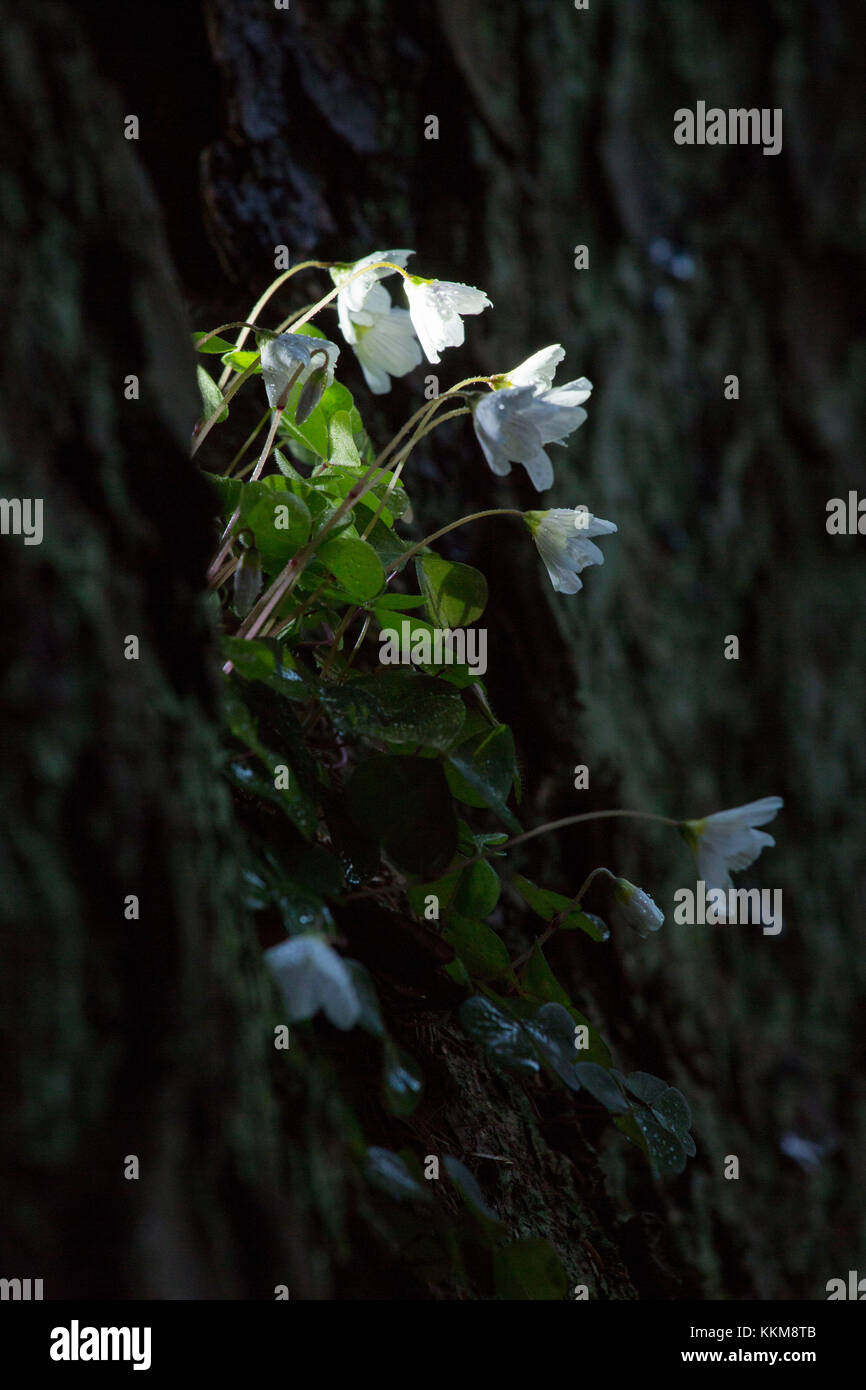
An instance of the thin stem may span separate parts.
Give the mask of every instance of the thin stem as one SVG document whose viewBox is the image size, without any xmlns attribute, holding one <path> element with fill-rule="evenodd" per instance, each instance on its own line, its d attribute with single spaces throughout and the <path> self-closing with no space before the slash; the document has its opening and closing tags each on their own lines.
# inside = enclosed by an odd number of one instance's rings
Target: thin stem
<svg viewBox="0 0 866 1390">
<path fill-rule="evenodd" d="M 612 878 L 615 876 L 605 867 L 599 866 L 590 872 L 578 892 L 569 902 L 566 907 L 560 910 L 551 920 L 543 933 L 534 941 L 532 946 L 512 962 L 512 968 L 516 969 L 527 961 L 532 954 L 536 945 L 540 948 L 552 937 L 573 910 L 580 905 L 583 897 L 595 877 L 599 874 L 605 874 Z"/>
<path fill-rule="evenodd" d="M 389 450 L 385 449 L 362 476 L 352 487 L 334 514 L 327 520 L 314 538 L 293 557 L 237 630 L 236 636 L 252 638 L 278 603 L 289 594 L 312 556 L 328 532 L 333 529 L 354 506 L 356 502 L 370 490 L 383 470 L 382 459 Z M 426 421 L 422 421 L 420 428 L 404 448 L 398 461 L 403 463 L 414 446 Z M 228 673 L 232 664 L 227 662 L 223 669 Z M 441 397 L 431 404 L 435 407 L 445 397 Z"/>
<path fill-rule="evenodd" d="M 366 540 L 374 528 L 390 497 L 400 479 L 406 461 L 404 458 L 395 468 L 392 472 L 392 476 L 388 484 L 376 510 L 373 514 L 360 538 Z"/>
<path fill-rule="evenodd" d="M 194 439 L 191 450 L 191 457 L 196 454 L 212 428 L 222 413 L 225 407 L 240 387 L 253 373 L 257 364 L 257 359 L 236 377 L 223 395 L 222 403 L 205 422 L 200 431 Z"/>
<path fill-rule="evenodd" d="M 208 576 L 209 580 L 218 572 L 226 555 L 231 547 L 234 528 L 241 514 L 241 509 L 239 505 L 229 520 L 220 541 L 219 548 L 208 570 Z M 251 482 L 257 480 L 270 453 L 281 417 L 282 410 L 278 407 L 273 410 L 271 425 L 262 451 L 249 480 Z M 291 390 L 291 382 L 287 389 Z"/>
<path fill-rule="evenodd" d="M 389 576 L 389 581 L 395 577 L 415 553 L 431 544 L 449 532 L 454 530 L 461 526 L 480 519 L 495 516 L 507 515 L 524 516 L 520 509 L 502 508 L 489 509 L 466 515 L 443 527 L 415 544 L 401 557 L 396 566 Z"/>
<path fill-rule="evenodd" d="M 264 425 L 269 418 L 271 413 L 268 408 L 264 413 L 257 424 L 240 449 L 229 464 L 223 476 L 229 478 Z"/>
<path fill-rule="evenodd" d="M 291 592 L 309 560 L 315 553 L 324 538 L 374 485 L 379 475 L 385 471 L 382 465 L 384 459 L 393 449 L 396 440 L 406 433 L 406 426 L 377 458 L 362 477 L 352 487 L 334 514 L 328 519 L 314 538 L 293 557 L 237 629 L 236 636 L 249 639 L 255 636 L 278 604 Z M 401 452 L 398 463 L 405 461 L 415 444 L 425 431 L 426 417 Z M 459 389 L 454 388 L 415 414 L 413 420 L 426 409 L 427 417 L 444 400 Z M 231 672 L 232 664 L 229 660 L 222 668 L 225 675 Z"/>
<path fill-rule="evenodd" d="M 254 321 L 276 291 L 292 276 L 302 270 L 310 268 L 317 268 L 328 269 L 332 263 L 316 261 L 305 261 L 289 269 L 276 278 L 264 292 L 250 312 L 250 317 Z M 236 343 L 235 351 L 240 350 L 245 342 L 249 329 L 249 325 L 244 325 L 244 330 L 240 335 Z M 219 383 L 222 388 L 231 373 L 231 365 L 227 363 Z"/>
<path fill-rule="evenodd" d="M 500 850 L 509 848 L 545 833 L 575 824 L 597 819 L 622 817 L 646 819 L 678 827 L 682 823 L 675 819 L 657 814 L 625 809 L 611 810 L 585 813 L 556 820 L 522 833 L 496 847 Z"/>
<path fill-rule="evenodd" d="M 344 633 L 357 612 L 359 611 L 358 607 L 350 607 L 343 616 L 334 634 L 329 652 L 322 668 L 321 674 L 323 681 L 328 674 L 337 654 L 338 647 Z"/>
<path fill-rule="evenodd" d="M 202 350 L 202 346 L 212 338 L 231 328 L 244 328 L 245 334 L 250 331 L 260 331 L 259 326 L 255 322 L 239 321 L 232 321 L 209 331 L 196 341 L 195 345 L 197 353 Z M 229 366 L 229 375 L 231 370 Z"/>
<path fill-rule="evenodd" d="M 397 272 L 405 279 L 411 278 L 403 268 L 391 262 L 381 261 L 364 267 L 345 278 L 340 285 L 336 286 L 300 317 L 288 324 L 287 331 L 294 331 L 307 322 L 329 303 L 350 283 L 355 279 L 376 269 L 385 267 Z"/>
<path fill-rule="evenodd" d="M 371 615 L 367 613 L 359 635 L 349 656 L 346 664 L 347 668 L 351 666 L 364 641 L 371 622 Z"/>
</svg>

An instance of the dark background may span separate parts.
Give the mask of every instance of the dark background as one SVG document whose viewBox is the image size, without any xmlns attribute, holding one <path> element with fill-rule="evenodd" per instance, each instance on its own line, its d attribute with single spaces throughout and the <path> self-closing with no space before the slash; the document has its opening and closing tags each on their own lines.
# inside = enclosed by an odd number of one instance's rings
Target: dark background
<svg viewBox="0 0 866 1390">
<path fill-rule="evenodd" d="M 8 550 L 1 599 L 15 631 L 4 676 L 5 1041 L 11 1049 L 3 1177 L 10 1220 L 3 1270 L 45 1271 L 58 1294 L 266 1297 L 281 1270 L 297 1297 L 451 1297 L 452 1291 L 408 1282 L 398 1253 L 370 1229 L 323 1072 L 289 1087 L 267 1073 L 251 1021 L 262 986 L 253 942 L 238 931 L 230 806 L 209 792 L 215 746 L 211 643 L 197 597 L 209 536 L 206 508 L 184 455 L 197 400 L 185 330 L 243 317 L 273 275 L 273 252 L 347 260 L 384 246 L 416 248 L 416 270 L 485 287 L 496 308 L 467 324 L 468 346 L 439 364 L 443 385 L 475 370 L 504 371 L 550 341 L 566 345 L 568 374 L 594 381 L 588 423 L 556 457 L 557 484 L 540 505 L 585 505 L 620 528 L 576 599 L 554 596 L 534 551 L 503 523 L 459 531 L 448 553 L 481 566 L 491 580 L 489 689 L 500 717 L 513 725 L 523 765 L 526 823 L 615 805 L 693 817 L 774 793 L 785 797 L 777 844 L 742 881 L 784 889 L 785 932 L 665 926 L 650 942 L 617 938 L 593 952 L 554 948 L 553 964 L 626 1066 L 661 1074 L 690 1098 L 699 1153 L 682 1178 L 659 1188 L 618 1136 L 532 1114 L 511 1082 L 471 1093 L 467 1050 L 441 1017 L 406 1014 L 406 1037 L 425 1067 L 431 1097 L 412 1144 L 513 1153 L 514 1169 L 477 1175 L 517 1234 L 550 1234 L 569 1271 L 598 1298 L 814 1298 L 863 1258 L 862 832 L 863 538 L 826 535 L 826 500 L 864 486 L 864 20 L 855 3 L 595 3 L 444 0 L 428 5 L 213 3 L 151 6 L 132 32 L 116 9 L 4 6 L 3 253 L 9 271 L 2 466 L 3 495 L 43 495 L 56 523 L 41 548 Z M 689 864 L 675 834 L 606 823 L 527 846 L 525 872 L 565 892 L 602 862 L 647 887 L 668 914 Z M 523 474 L 495 482 L 467 428 L 447 427 L 417 456 L 407 480 L 425 530 L 482 505 L 537 505 Z M 783 107 L 783 151 L 674 145 L 673 111 L 701 99 L 714 106 Z M 363 413 L 374 438 L 399 424 L 422 399 L 424 367 Z M 145 1151 L 158 1177 L 132 1195 L 114 1177 L 119 1153 Z M 117 659 L 118 632 L 150 638 L 144 683 Z M 116 905 L 146 883 L 149 909 L 131 944 Z M 148 383 L 134 419 L 116 398 L 119 363 Z M 813 1166 L 782 1152 L 789 1135 L 819 1146 Z M 364 1115 L 366 1141 L 390 1143 L 386 1121 Z M 119 138 L 126 113 L 141 119 L 138 144 Z M 590 765 L 590 792 L 572 790 L 574 764 Z M 726 1154 L 740 1156 L 740 1181 L 721 1179 Z M 740 661 L 723 660 L 725 635 L 740 636 Z M 723 399 L 726 374 L 739 375 L 740 401 Z M 575 245 L 589 246 L 590 270 L 574 270 Z M 439 115 L 439 141 L 424 140 L 427 115 Z M 346 383 L 366 395 L 347 350 Z M 301 303 L 321 281 L 298 280 Z"/>
</svg>

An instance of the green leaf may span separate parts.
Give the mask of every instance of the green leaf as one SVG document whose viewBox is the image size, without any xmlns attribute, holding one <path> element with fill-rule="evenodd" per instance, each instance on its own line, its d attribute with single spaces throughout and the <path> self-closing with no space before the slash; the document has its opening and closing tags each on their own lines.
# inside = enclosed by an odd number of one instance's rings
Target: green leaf
<svg viewBox="0 0 866 1390">
<path fill-rule="evenodd" d="M 625 1097 L 608 1069 L 591 1062 L 578 1062 L 575 1066 L 577 1076 L 582 1085 L 612 1114 L 626 1114 L 632 1110 L 632 1103 Z"/>
<path fill-rule="evenodd" d="M 651 1105 L 652 1113 L 662 1126 L 672 1132 L 688 1150 L 687 1141 L 691 1144 L 691 1153 L 695 1151 L 689 1132 L 691 1125 L 691 1115 L 687 1101 L 678 1089 L 668 1086 Z"/>
<path fill-rule="evenodd" d="M 302 486 L 305 492 L 308 491 L 306 481 L 303 477 L 286 458 L 282 451 L 274 449 L 274 458 L 281 473 L 291 481 Z"/>
<path fill-rule="evenodd" d="M 255 350 L 237 350 L 233 348 L 223 356 L 222 360 L 225 365 L 229 365 L 241 371 L 245 370 L 256 363 L 256 374 L 260 374 L 261 368 L 258 361 L 259 353 Z"/>
<path fill-rule="evenodd" d="M 361 459 L 354 441 L 349 412 L 345 410 L 337 410 L 331 417 L 329 423 L 329 431 L 330 463 L 360 469 Z"/>
<path fill-rule="evenodd" d="M 534 1015 L 523 1019 L 523 1025 L 535 1044 L 539 1054 L 556 1075 L 571 1089 L 578 1092 L 580 1083 L 575 1071 L 574 1026 L 571 1016 L 567 1009 L 557 1002 L 548 1002 L 538 1008 Z"/>
<path fill-rule="evenodd" d="M 223 402 L 223 395 L 218 385 L 202 366 L 197 365 L 197 377 L 203 408 L 203 415 L 205 419 L 210 418 Z M 217 423 L 221 422 L 228 418 L 229 408 L 225 406 L 217 417 Z"/>
<path fill-rule="evenodd" d="M 624 1083 L 629 1091 L 648 1106 L 653 1106 L 668 1088 L 664 1081 L 647 1073 L 638 1071 L 631 1073 L 624 1078 Z"/>
<path fill-rule="evenodd" d="M 383 589 L 385 577 L 382 565 L 373 547 L 365 541 L 346 536 L 338 536 L 325 542 L 317 552 L 317 557 L 337 579 L 351 599 L 361 602 L 371 599 Z"/>
<path fill-rule="evenodd" d="M 257 756 L 265 770 L 265 776 L 250 762 L 234 761 L 229 766 L 229 775 L 234 784 L 252 795 L 280 806 L 308 841 L 313 837 L 317 823 L 316 808 L 310 796 L 303 790 L 288 758 L 274 753 L 259 737 L 257 721 L 250 711 L 234 682 L 226 682 L 222 689 L 223 715 L 226 723 L 236 738 Z M 277 787 L 275 783 L 275 768 L 285 766 L 289 769 L 288 787 Z"/>
<path fill-rule="evenodd" d="M 317 894 L 304 886 L 289 882 L 282 870 L 276 872 L 272 864 L 259 861 L 254 867 L 248 866 L 243 870 L 244 893 L 244 905 L 247 911 L 254 912 L 269 908 L 278 911 L 287 934 L 329 933 L 334 927 L 329 909 Z"/>
<path fill-rule="evenodd" d="M 280 431 L 289 441 L 300 445 L 306 451 L 324 461 L 328 460 L 330 452 L 330 422 L 335 413 L 344 412 L 348 414 L 352 432 L 362 434 L 363 428 L 351 394 L 345 386 L 335 381 L 324 392 L 318 404 L 305 421 L 299 425 L 294 416 L 302 389 L 298 384 L 293 389 L 281 418 Z M 306 325 L 298 332 L 304 332 L 312 325 Z M 307 336 L 324 337 L 319 332 Z"/>
<path fill-rule="evenodd" d="M 428 610 L 434 624 L 444 628 L 465 627 L 476 621 L 484 611 L 488 596 L 488 588 L 485 576 L 473 567 L 443 559 L 432 553 L 419 556 L 415 562 L 419 585 L 427 601 Z"/>
<path fill-rule="evenodd" d="M 408 495 L 398 479 L 393 482 L 395 475 L 386 471 L 377 475 L 377 481 L 357 498 L 355 505 L 361 506 L 380 517 L 386 532 L 407 509 L 409 505 Z M 342 500 L 346 498 L 352 488 L 362 480 L 368 470 L 365 466 L 338 465 L 332 462 L 312 477 L 311 482 L 317 488 Z M 400 541 L 401 550 L 395 550 L 395 556 L 399 558 L 406 546 Z M 391 536 L 392 545 L 396 538 Z"/>
<path fill-rule="evenodd" d="M 661 1125 L 649 1111 L 638 1107 L 632 1117 L 641 1133 L 653 1172 L 658 1179 L 678 1175 L 684 1171 L 687 1160 L 683 1145 L 677 1138 Z"/>
<path fill-rule="evenodd" d="M 423 918 L 427 897 L 434 896 L 438 899 L 439 913 L 446 913 L 451 906 L 459 885 L 461 874 L 459 868 L 437 879 L 411 885 L 407 889 L 407 896 L 411 907 L 417 917 Z"/>
<path fill-rule="evenodd" d="M 409 547 L 409 542 L 403 540 L 395 534 L 380 518 L 369 533 L 367 539 L 376 552 L 384 568 L 390 572 Z"/>
<path fill-rule="evenodd" d="M 503 943 L 493 930 L 484 923 L 457 913 L 449 915 L 448 923 L 442 934 L 464 964 L 471 977 L 483 982 L 500 980 L 512 982 L 514 977 L 508 952 Z"/>
<path fill-rule="evenodd" d="M 375 611 L 391 612 L 396 611 L 402 613 L 422 606 L 425 601 L 423 597 L 419 595 L 414 596 L 394 593 L 387 593 L 378 597 L 375 602 Z"/>
<path fill-rule="evenodd" d="M 609 930 L 601 920 L 592 914 L 586 914 L 573 904 L 573 900 L 552 891 L 540 888 L 530 880 L 521 875 L 515 875 L 511 883 L 530 908 L 546 921 L 550 921 L 561 914 L 565 914 L 559 926 L 563 930 L 581 929 L 594 940 L 600 941 L 609 939 Z"/>
<path fill-rule="evenodd" d="M 501 891 L 501 881 L 491 866 L 486 861 L 479 861 L 468 866 L 462 873 L 454 903 L 455 909 L 466 916 L 484 919 L 490 915 L 496 907 Z"/>
<path fill-rule="evenodd" d="M 459 694 L 435 679 L 406 668 L 381 668 L 371 675 L 361 675 L 348 680 L 342 685 L 323 685 L 319 699 L 332 721 L 341 732 L 361 735 L 397 745 L 423 746 L 444 750 L 450 747 L 459 735 L 465 716 L 465 708 Z"/>
<path fill-rule="evenodd" d="M 231 516 L 237 507 L 244 487 L 243 483 L 239 479 L 225 478 L 202 470 L 202 475 L 216 496 L 222 514 L 227 518 Z"/>
<path fill-rule="evenodd" d="M 399 1048 L 390 1039 L 386 1041 L 383 1068 L 383 1086 L 386 1104 L 391 1113 L 401 1118 L 405 1118 L 412 1114 L 420 1100 L 423 1090 L 423 1078 L 417 1064 L 411 1056 Z"/>
<path fill-rule="evenodd" d="M 458 836 L 455 811 L 440 764 L 434 760 L 408 756 L 375 755 L 355 768 L 346 790 L 346 803 L 351 818 L 361 830 L 375 835 L 385 850 L 399 867 L 419 874 L 444 868 L 455 854 Z"/>
<path fill-rule="evenodd" d="M 489 1221 L 502 1225 L 501 1220 L 488 1204 L 474 1175 L 458 1160 L 450 1155 L 444 1155 L 443 1164 L 449 1176 L 473 1210 Z"/>
<path fill-rule="evenodd" d="M 460 1021 L 467 1034 L 482 1044 L 489 1054 L 503 1065 L 525 1073 L 536 1074 L 541 1070 L 535 1047 L 530 1038 L 517 1020 L 506 1015 L 491 1001 L 483 996 L 477 995 L 465 1001 L 460 1010 Z"/>
<path fill-rule="evenodd" d="M 565 1299 L 568 1285 L 567 1276 L 559 1257 L 549 1241 L 541 1237 L 531 1237 L 512 1243 L 493 1252 L 496 1297 L 507 1300 L 532 1300 L 561 1301 Z"/>
<path fill-rule="evenodd" d="M 529 999 L 543 1004 L 554 1003 L 567 1010 L 571 1020 L 570 1053 L 573 1062 L 580 1058 L 606 1066 L 610 1064 L 610 1053 L 604 1041 L 587 1019 L 572 1003 L 567 993 L 559 983 L 553 973 L 537 941 L 520 977 L 521 990 Z M 589 1047 L 574 1050 L 575 1039 L 574 1024 L 587 1029 Z"/>
<path fill-rule="evenodd" d="M 204 354 L 221 354 L 234 351 L 234 345 L 219 336 L 210 337 L 206 343 L 202 343 L 202 339 L 207 336 L 206 332 L 202 331 L 193 334 L 196 345 L 196 350 Z"/>
<path fill-rule="evenodd" d="M 263 555 L 284 563 L 301 548 L 309 536 L 312 523 L 310 513 L 304 502 L 291 491 L 266 488 L 247 496 L 251 484 L 247 486 L 241 508 L 243 520 L 254 533 L 257 546 Z"/>
<path fill-rule="evenodd" d="M 453 795 L 466 804 L 477 807 L 487 807 L 496 812 L 513 833 L 520 833 L 520 825 L 506 804 L 514 774 L 515 760 L 513 736 L 507 725 L 499 725 L 488 733 L 476 736 L 467 740 L 449 754 L 446 772 Z"/>
<path fill-rule="evenodd" d="M 223 654 L 230 659 L 236 672 L 246 679 L 268 680 L 274 674 L 276 667 L 276 657 L 274 652 L 265 642 L 224 636 L 220 644 Z"/>
<path fill-rule="evenodd" d="M 413 1177 L 404 1160 L 398 1155 L 386 1149 L 374 1146 L 367 1149 L 365 1164 L 365 1172 L 368 1179 L 374 1186 L 400 1202 L 418 1200 L 428 1201 L 430 1197 L 429 1191 Z"/>
<path fill-rule="evenodd" d="M 536 940 L 531 954 L 521 974 L 520 981 L 522 990 L 534 1000 L 542 1002 L 555 1002 L 567 1008 L 571 1002 L 567 993 L 556 979 L 544 955 L 542 948 Z"/>
<path fill-rule="evenodd" d="M 270 752 L 260 744 L 257 737 L 241 739 L 247 746 L 256 751 L 265 768 L 265 776 L 251 762 L 232 761 L 227 769 L 230 782 L 248 794 L 281 807 L 305 837 L 311 839 L 316 829 L 317 819 L 315 805 L 301 787 L 287 760 Z M 287 787 L 275 787 L 274 769 L 284 765 L 289 771 Z M 237 722 L 231 728 L 239 738 Z"/>
</svg>

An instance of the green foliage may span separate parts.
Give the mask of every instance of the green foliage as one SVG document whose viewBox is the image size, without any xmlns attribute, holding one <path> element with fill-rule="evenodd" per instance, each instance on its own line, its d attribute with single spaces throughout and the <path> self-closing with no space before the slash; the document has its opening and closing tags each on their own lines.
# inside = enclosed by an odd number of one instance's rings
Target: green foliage
<svg viewBox="0 0 866 1390">
<path fill-rule="evenodd" d="M 512 885 L 532 910 L 546 922 L 556 921 L 560 930 L 582 930 L 594 940 L 599 941 L 607 940 L 610 934 L 605 924 L 595 915 L 582 912 L 571 900 L 558 893 L 542 889 L 523 876 L 517 874 L 512 880 Z"/>
<path fill-rule="evenodd" d="M 263 476 L 247 477 L 254 459 L 232 461 L 240 477 L 207 470 L 218 528 L 225 536 L 210 573 L 223 611 L 225 777 L 231 786 L 244 832 L 245 906 L 266 931 L 319 935 L 364 955 L 354 910 L 361 899 L 398 924 L 414 915 L 443 945 L 442 970 L 458 993 L 460 1023 L 482 1058 L 531 1085 L 586 1093 L 646 1155 L 656 1176 L 676 1176 L 693 1150 L 688 1105 L 678 1091 L 646 1073 L 618 1073 L 606 1045 L 553 973 L 542 946 L 553 932 L 581 932 L 599 944 L 610 936 L 605 923 L 567 896 L 506 871 L 513 893 L 503 898 L 499 864 L 523 829 L 516 815 L 522 792 L 513 733 L 494 713 L 478 671 L 452 664 L 419 666 L 412 649 L 418 637 L 475 624 L 485 614 L 489 592 L 484 575 L 399 532 L 412 510 L 402 471 L 417 439 L 408 429 L 387 448 L 380 468 L 352 394 L 320 368 L 297 379 L 277 420 Z M 500 1298 L 562 1299 L 567 1284 L 553 1246 L 540 1236 L 511 1240 L 468 1167 L 446 1155 L 444 1170 L 460 1197 L 460 1220 L 433 1214 L 431 1189 L 410 1146 L 400 1154 L 372 1144 L 362 1164 L 367 1183 L 392 1209 L 393 1230 L 422 1277 L 463 1280 L 468 1259 L 486 1251 L 492 1291 Z M 393 1036 L 372 969 L 351 958 L 344 960 L 358 1001 L 358 1025 L 380 1052 L 379 1101 L 392 1126 L 408 1121 L 423 1098 L 424 1078 L 417 1062 Z M 247 389 L 262 390 L 258 350 L 215 337 L 198 345 L 201 353 L 220 357 L 229 385 L 248 371 Z M 543 938 L 514 960 L 504 928 L 528 923 L 517 898 L 545 924 Z M 199 366 L 204 418 L 227 419 L 223 388 Z M 391 637 L 401 664 L 381 664 L 375 640 Z M 439 406 L 419 410 L 418 438 Z M 304 324 L 302 335 L 321 339 L 321 330 Z"/>
</svg>

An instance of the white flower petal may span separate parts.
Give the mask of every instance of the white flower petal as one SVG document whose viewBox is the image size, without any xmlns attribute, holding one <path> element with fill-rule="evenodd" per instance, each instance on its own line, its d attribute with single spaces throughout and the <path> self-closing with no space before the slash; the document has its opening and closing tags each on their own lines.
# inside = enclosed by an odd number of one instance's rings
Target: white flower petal
<svg viewBox="0 0 866 1390">
<path fill-rule="evenodd" d="M 764 848 L 773 846 L 775 842 L 772 836 L 755 828 L 773 819 L 783 804 L 782 798 L 770 797 L 729 810 L 713 814 L 701 821 L 685 822 L 691 835 L 697 837 L 697 859 L 699 873 L 709 887 L 732 888 L 731 872 L 739 872 L 748 867 L 756 860 Z"/>
<path fill-rule="evenodd" d="M 576 593 L 582 586 L 578 574 L 589 565 L 604 563 L 603 552 L 589 539 L 590 535 L 609 534 L 617 529 L 614 524 L 595 517 L 586 512 L 560 508 L 537 514 L 540 518 L 534 529 L 535 543 L 546 566 L 555 590 L 565 593 Z M 574 529 L 577 517 L 586 525 L 579 530 Z"/>
<path fill-rule="evenodd" d="M 363 307 L 367 297 L 371 292 L 375 292 L 376 282 L 396 272 L 385 266 L 380 266 L 366 274 L 356 274 L 367 266 L 371 266 L 379 262 L 390 262 L 405 269 L 409 257 L 415 253 L 407 249 L 398 250 L 376 251 L 346 267 L 331 270 L 331 278 L 337 286 L 345 285 L 338 296 L 338 304 L 342 299 L 351 313 Z"/>
<path fill-rule="evenodd" d="M 331 385 L 340 348 L 328 340 L 300 334 L 285 333 L 267 342 L 261 347 L 261 360 L 262 374 L 270 408 L 275 408 L 300 365 L 301 369 L 295 384 L 303 384 L 314 371 L 326 365 L 327 370 L 327 384 Z M 327 356 L 327 361 L 323 360 L 323 351 Z"/>
<path fill-rule="evenodd" d="M 321 1009 L 335 1026 L 345 1031 L 355 1026 L 361 1014 L 361 1003 L 350 973 L 342 959 L 326 942 L 315 936 L 302 935 L 294 937 L 264 952 L 265 959 L 281 990 L 290 1022 L 307 1020 Z"/>
<path fill-rule="evenodd" d="M 372 323 L 358 331 L 353 346 L 371 389 L 379 395 L 390 390 L 390 376 L 403 376 L 418 366 L 422 359 L 422 352 L 413 328 L 410 314 L 407 310 L 392 308 L 386 313 L 370 315 Z M 379 384 L 373 386 L 373 379 Z"/>
<path fill-rule="evenodd" d="M 565 356 L 565 350 L 560 344 L 553 344 L 537 352 L 516 368 L 505 374 L 512 386 L 533 385 L 549 389 L 552 385 L 556 369 Z"/>
<path fill-rule="evenodd" d="M 404 285 L 415 330 L 429 362 L 439 363 L 441 349 L 463 344 L 465 331 L 460 314 L 478 314 L 491 304 L 487 295 L 479 289 L 459 283 L 435 280 L 419 283 L 404 279 Z"/>
</svg>

